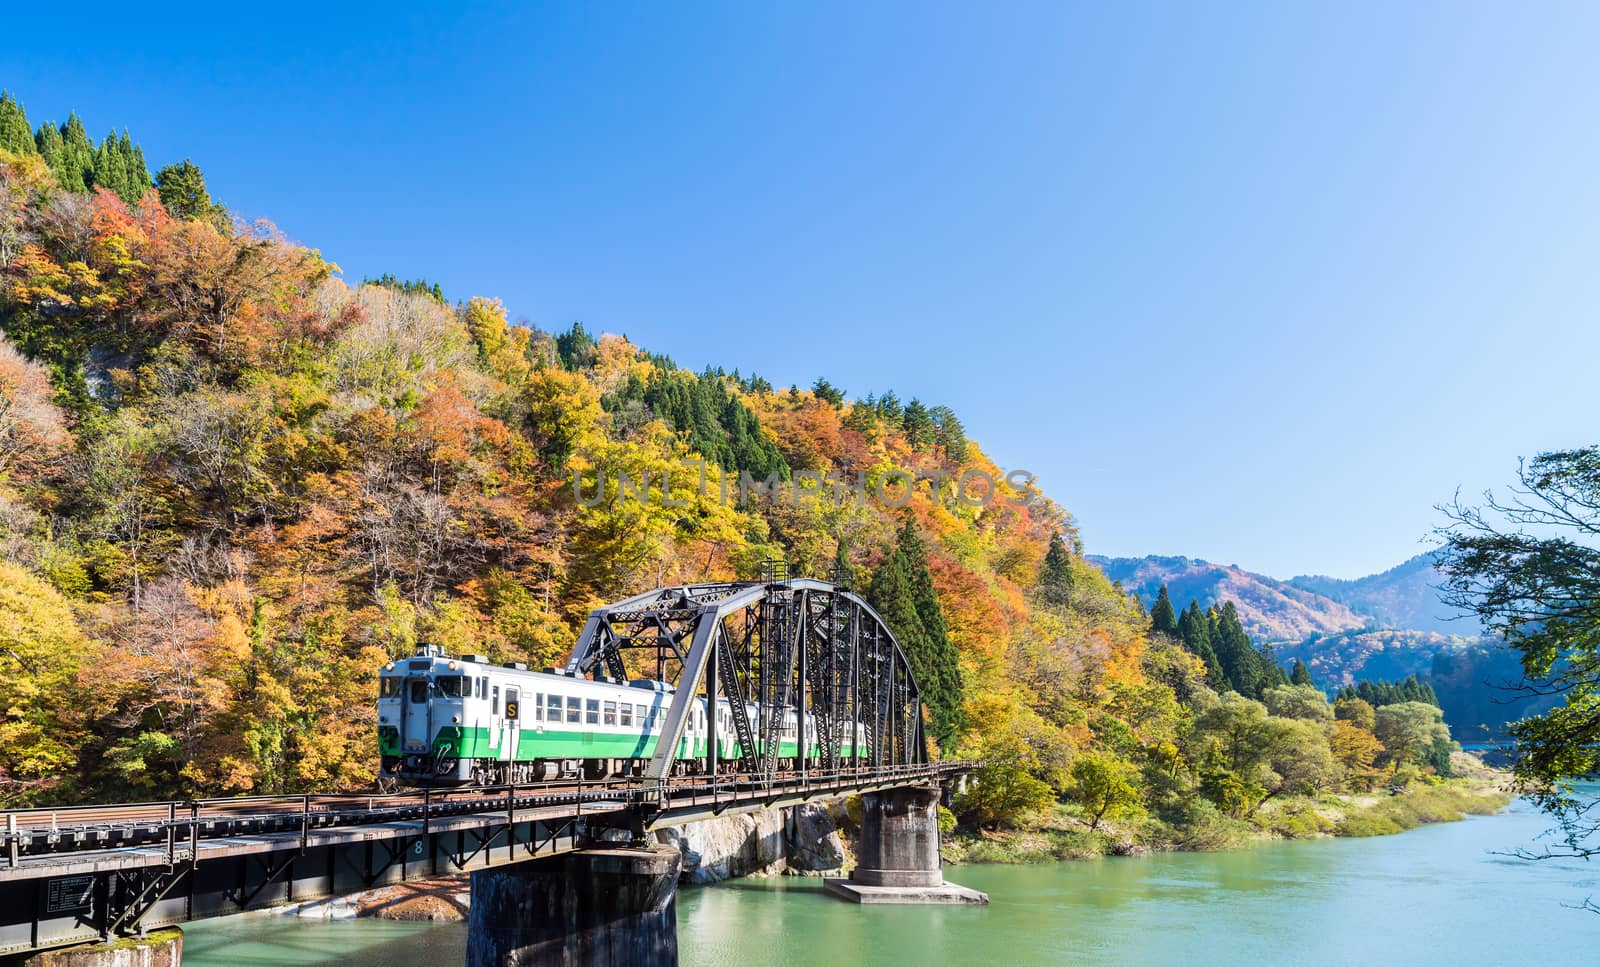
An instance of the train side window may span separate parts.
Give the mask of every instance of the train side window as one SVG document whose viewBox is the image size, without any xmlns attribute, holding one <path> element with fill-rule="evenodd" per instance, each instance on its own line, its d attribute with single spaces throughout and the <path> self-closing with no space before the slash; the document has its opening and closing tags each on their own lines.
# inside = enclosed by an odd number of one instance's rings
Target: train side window
<svg viewBox="0 0 1600 967">
<path fill-rule="evenodd" d="M 519 708 L 520 700 L 519 689 L 512 687 L 508 687 L 506 691 L 506 709 L 505 714 L 507 719 L 513 720 L 518 719 L 520 710 Z"/>
<path fill-rule="evenodd" d="M 563 703 L 561 695 L 549 694 L 546 699 L 547 703 L 547 710 L 546 721 L 554 723 L 558 723 L 562 721 L 562 715 Z"/>
<path fill-rule="evenodd" d="M 636 712 L 636 721 L 641 725 L 647 727 L 652 724 L 648 720 L 648 711 L 646 706 L 641 704 L 635 706 Z"/>
<path fill-rule="evenodd" d="M 492 687 L 491 698 L 491 715 L 498 715 L 500 710 L 500 687 L 497 685 Z"/>
<path fill-rule="evenodd" d="M 600 707 L 600 703 L 598 699 L 588 699 L 586 703 L 586 713 L 585 720 L 586 724 L 599 724 Z"/>
<path fill-rule="evenodd" d="M 531 705 L 533 717 L 536 721 L 542 721 L 544 713 L 543 700 L 543 693 L 535 693 L 531 700 Z"/>
<path fill-rule="evenodd" d="M 566 722 L 571 723 L 577 723 L 581 721 L 581 699 L 574 696 L 568 696 L 566 704 Z"/>
<path fill-rule="evenodd" d="M 615 726 L 618 724 L 617 711 L 617 703 L 614 701 L 606 701 L 604 704 L 604 713 L 603 724 L 610 726 Z"/>
<path fill-rule="evenodd" d="M 476 694 L 479 699 L 486 698 L 488 681 L 487 677 L 478 677 L 477 682 Z"/>
<path fill-rule="evenodd" d="M 634 723 L 632 714 L 633 708 L 632 704 L 624 702 L 620 704 L 619 711 L 619 720 L 618 724 L 624 727 L 632 727 Z"/>
</svg>

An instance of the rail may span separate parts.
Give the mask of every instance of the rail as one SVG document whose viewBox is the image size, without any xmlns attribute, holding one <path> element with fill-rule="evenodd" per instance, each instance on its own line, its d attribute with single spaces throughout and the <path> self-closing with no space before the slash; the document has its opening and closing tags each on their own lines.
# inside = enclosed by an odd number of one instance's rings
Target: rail
<svg viewBox="0 0 1600 967">
<path fill-rule="evenodd" d="M 242 835 L 299 831 L 302 850 L 313 830 L 418 820 L 426 834 L 435 818 L 480 813 L 515 815 L 520 810 L 569 806 L 573 817 L 584 818 L 586 808 L 614 807 L 649 814 L 653 822 L 671 818 L 672 812 L 709 809 L 714 813 L 731 806 L 794 796 L 808 798 L 903 782 L 936 779 L 971 771 L 974 762 L 942 762 L 929 764 L 784 773 L 770 776 L 739 772 L 711 779 L 682 779 L 654 782 L 631 780 L 549 782 L 452 790 L 419 789 L 390 793 L 347 793 L 235 797 L 14 810 L 4 813 L 3 852 L 11 869 L 35 857 L 103 850 L 164 847 L 169 864 L 195 857 L 201 840 Z"/>
</svg>

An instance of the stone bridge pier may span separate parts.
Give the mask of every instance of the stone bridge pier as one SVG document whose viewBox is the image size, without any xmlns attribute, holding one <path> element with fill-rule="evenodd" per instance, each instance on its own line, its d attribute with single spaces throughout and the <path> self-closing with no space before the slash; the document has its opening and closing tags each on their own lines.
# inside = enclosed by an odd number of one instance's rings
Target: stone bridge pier
<svg viewBox="0 0 1600 967">
<path fill-rule="evenodd" d="M 674 848 L 589 848 L 554 857 L 472 872 L 466 967 L 526 967 L 550 965 L 665 967 L 677 964 L 675 900 L 682 856 Z"/>
<path fill-rule="evenodd" d="M 857 866 L 848 879 L 828 879 L 826 889 L 837 896 L 857 903 L 988 903 L 986 894 L 944 881 L 939 847 L 938 808 L 942 792 L 938 785 L 903 787 L 862 795 L 864 807 Z"/>
</svg>

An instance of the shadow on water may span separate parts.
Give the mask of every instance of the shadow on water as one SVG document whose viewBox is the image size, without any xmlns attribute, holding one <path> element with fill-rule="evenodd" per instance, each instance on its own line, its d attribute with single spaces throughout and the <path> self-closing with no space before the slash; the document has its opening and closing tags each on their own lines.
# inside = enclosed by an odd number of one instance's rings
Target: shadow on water
<svg viewBox="0 0 1600 967">
<path fill-rule="evenodd" d="M 1360 962 L 1446 964 L 1465 967 L 1588 962 L 1600 941 L 1600 916 L 1572 909 L 1590 895 L 1600 897 L 1600 866 L 1573 861 L 1526 862 L 1495 852 L 1533 845 L 1550 823 L 1522 802 L 1504 815 L 1429 826 L 1394 837 L 1275 844 L 1235 853 L 1173 854 L 1032 866 L 969 866 L 948 869 L 949 879 L 991 894 L 989 907 L 862 907 L 825 896 L 819 878 L 781 877 L 683 889 L 678 900 L 681 962 L 709 967 L 858 964 L 963 965 L 969 964 L 1182 965 L 1234 962 L 1332 967 Z M 465 926 L 366 921 L 327 923 L 255 916 L 206 922 L 191 926 L 184 959 L 190 967 L 296 964 L 460 964 L 465 945 Z"/>
</svg>

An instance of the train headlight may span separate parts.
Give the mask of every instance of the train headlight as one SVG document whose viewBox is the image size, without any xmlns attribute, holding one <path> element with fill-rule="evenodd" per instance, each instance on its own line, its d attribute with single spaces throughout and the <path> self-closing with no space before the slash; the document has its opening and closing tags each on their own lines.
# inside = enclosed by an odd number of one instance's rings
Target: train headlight
<svg viewBox="0 0 1600 967">
<path fill-rule="evenodd" d="M 457 662 L 453 660 L 448 663 L 448 669 L 454 671 L 457 667 Z"/>
<path fill-rule="evenodd" d="M 393 671 L 395 667 L 393 661 L 387 663 L 385 667 L 385 671 Z"/>
<path fill-rule="evenodd" d="M 453 715 L 451 720 L 452 724 L 460 724 L 460 715 Z"/>
</svg>

